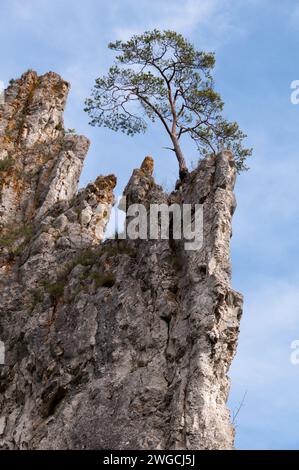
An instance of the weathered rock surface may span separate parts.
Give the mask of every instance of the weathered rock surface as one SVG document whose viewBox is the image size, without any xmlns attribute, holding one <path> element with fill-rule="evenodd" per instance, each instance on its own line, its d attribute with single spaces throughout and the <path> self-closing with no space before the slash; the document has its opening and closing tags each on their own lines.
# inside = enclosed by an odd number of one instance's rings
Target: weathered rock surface
<svg viewBox="0 0 299 470">
<path fill-rule="evenodd" d="M 243 298 L 231 288 L 230 248 L 231 220 L 235 207 L 234 195 L 235 165 L 229 151 L 207 158 L 188 176 L 177 190 L 168 196 L 152 177 L 153 161 L 147 157 L 140 169 L 135 170 L 125 190 L 128 203 L 203 204 L 204 224 L 203 248 L 195 251 L 186 251 L 181 240 L 109 240 L 102 242 L 104 229 L 109 219 L 116 179 L 113 175 L 98 178 L 91 184 L 77 193 L 77 183 L 88 147 L 87 139 L 64 132 L 62 115 L 69 86 L 58 75 L 51 73 L 39 77 L 33 72 L 28 72 L 10 85 L 6 93 L 6 102 L 0 110 L 0 337 L 6 348 L 5 365 L 0 366 L 0 447 L 5 449 L 229 449 L 233 447 L 234 433 L 226 403 L 229 387 L 227 373 L 236 349 Z"/>
</svg>

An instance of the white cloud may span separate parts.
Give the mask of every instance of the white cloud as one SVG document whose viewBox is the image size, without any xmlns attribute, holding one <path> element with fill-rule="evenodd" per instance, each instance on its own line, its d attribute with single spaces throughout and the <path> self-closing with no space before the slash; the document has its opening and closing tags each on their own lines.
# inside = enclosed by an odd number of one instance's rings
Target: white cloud
<svg viewBox="0 0 299 470">
<path fill-rule="evenodd" d="M 236 6 L 236 1 L 230 0 L 188 0 L 184 2 L 179 1 L 175 1 L 170 4 L 168 0 L 156 1 L 144 1 L 139 4 L 140 9 L 143 13 L 142 18 L 138 15 L 132 4 L 128 1 L 128 11 L 132 6 L 132 14 L 125 25 L 117 25 L 114 29 L 114 34 L 121 39 L 126 39 L 134 34 L 139 33 L 147 29 L 170 29 L 175 30 L 184 34 L 191 34 L 197 28 L 208 26 L 213 32 L 213 36 L 222 35 L 226 33 L 240 32 L 241 31 L 234 23 L 232 19 L 234 7 Z"/>
<path fill-rule="evenodd" d="M 51 4 L 48 0 L 26 0 L 28 1 L 20 0 L 12 0 L 11 5 L 12 10 L 15 16 L 19 19 L 25 21 L 29 21 L 33 19 L 37 11 L 37 10 L 41 10 Z"/>
<path fill-rule="evenodd" d="M 169 2 L 162 2 L 159 7 L 161 18 L 156 25 L 158 28 L 173 29 L 184 32 L 187 32 L 194 29 L 198 24 L 204 22 L 214 14 L 219 3 L 218 0 L 206 0 L 202 1 L 194 0 L 187 0 L 187 2 L 178 2 L 173 4 L 171 8 L 169 8 Z"/>
</svg>

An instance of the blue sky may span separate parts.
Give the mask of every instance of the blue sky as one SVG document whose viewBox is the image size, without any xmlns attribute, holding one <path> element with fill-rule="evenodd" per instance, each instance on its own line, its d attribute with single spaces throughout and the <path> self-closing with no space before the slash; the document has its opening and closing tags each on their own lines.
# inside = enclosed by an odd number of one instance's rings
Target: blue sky
<svg viewBox="0 0 299 470">
<path fill-rule="evenodd" d="M 146 153 L 155 156 L 157 180 L 170 189 L 176 179 L 177 169 L 174 157 L 161 147 L 168 144 L 160 128 L 151 128 L 147 134 L 131 138 L 102 129 L 92 129 L 83 110 L 84 100 L 89 94 L 94 79 L 111 65 L 112 55 L 105 47 L 110 40 L 127 38 L 134 33 L 153 28 L 173 29 L 184 34 L 199 48 L 216 51 L 217 65 L 215 71 L 216 84 L 226 104 L 225 113 L 227 118 L 238 121 L 241 127 L 248 135 L 248 144 L 254 148 L 254 156 L 250 163 L 251 170 L 239 177 L 236 188 L 238 207 L 234 220 L 234 232 L 232 244 L 233 270 L 233 286 L 246 296 L 238 352 L 230 372 L 232 380 L 230 406 L 235 411 L 247 389 L 246 401 L 237 418 L 236 447 L 240 449 L 299 449 L 299 367 L 290 363 L 290 343 L 299 337 L 299 301 L 298 204 L 299 176 L 298 143 L 299 106 L 292 105 L 290 99 L 290 83 L 299 78 L 299 2 L 294 0 L 173 0 L 170 5 L 169 0 L 84 0 L 0 0 L 1 79 L 6 84 L 10 78 L 18 78 L 28 67 L 42 74 L 50 70 L 60 73 L 72 86 L 65 117 L 66 125 L 89 137 L 92 143 L 81 180 L 83 186 L 99 174 L 117 173 L 119 194 L 135 166 L 139 166 Z M 186 152 L 189 163 L 198 159 L 196 150 L 187 145 Z"/>
</svg>

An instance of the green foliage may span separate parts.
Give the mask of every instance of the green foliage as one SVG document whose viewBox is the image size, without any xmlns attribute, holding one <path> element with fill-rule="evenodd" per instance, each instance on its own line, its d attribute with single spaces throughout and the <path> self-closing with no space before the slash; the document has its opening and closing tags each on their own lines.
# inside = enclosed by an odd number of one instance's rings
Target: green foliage
<svg viewBox="0 0 299 470">
<path fill-rule="evenodd" d="M 14 242 L 14 239 L 8 236 L 4 237 L 1 237 L 0 240 L 0 248 L 8 247 L 12 245 L 11 244 Z"/>
<path fill-rule="evenodd" d="M 112 288 L 116 281 L 116 277 L 114 273 L 110 272 L 106 273 L 102 273 L 92 272 L 89 277 L 94 280 L 97 288 L 104 287 Z"/>
<path fill-rule="evenodd" d="M 78 253 L 68 266 L 68 273 L 71 272 L 74 267 L 78 265 L 86 266 L 90 266 L 94 264 L 98 258 L 98 254 L 95 250 L 89 249 L 85 249 Z"/>
<path fill-rule="evenodd" d="M 106 252 L 108 257 L 114 257 L 120 255 L 127 255 L 133 257 L 136 255 L 136 254 L 132 247 L 130 247 L 127 241 L 128 240 L 117 239 L 112 243 L 101 246 L 100 256 Z"/>
<path fill-rule="evenodd" d="M 17 255 L 21 254 L 25 244 L 29 241 L 32 236 L 33 230 L 32 225 L 27 225 L 17 226 L 13 225 L 5 228 L 5 230 L 3 230 L 4 234 L 0 239 L 0 248 L 11 248 L 18 240 L 22 238 L 23 240 L 22 244 L 14 248 L 13 254 Z"/>
<path fill-rule="evenodd" d="M 52 300 L 57 302 L 63 295 L 64 293 L 64 289 L 66 281 L 62 279 L 54 283 L 52 283 L 44 282 L 43 285 L 46 291 L 50 296 Z"/>
<path fill-rule="evenodd" d="M 20 227 L 17 233 L 18 233 L 18 236 L 24 237 L 28 242 L 32 236 L 33 232 L 33 228 L 32 225 L 28 225 L 28 224 Z"/>
<path fill-rule="evenodd" d="M 71 262 L 68 263 L 63 271 L 63 277 L 66 278 L 75 267 L 79 265 L 87 267 L 90 267 L 97 263 L 101 256 L 106 254 L 108 258 L 114 257 L 125 254 L 129 256 L 134 257 L 135 253 L 133 249 L 129 247 L 126 240 L 118 240 L 113 243 L 102 244 L 98 249 L 85 249 L 77 253 Z M 90 276 L 86 273 L 86 277 Z"/>
<path fill-rule="evenodd" d="M 14 256 L 15 257 L 21 256 L 24 250 L 24 244 L 22 244 L 12 249 L 12 253 Z"/>
<path fill-rule="evenodd" d="M 149 121 L 160 121 L 170 138 L 181 169 L 184 169 L 185 163 L 179 142 L 182 136 L 188 134 L 202 154 L 215 153 L 225 148 L 232 151 L 239 171 L 246 169 L 245 159 L 253 152 L 243 147 L 243 140 L 246 136 L 235 122 L 228 122 L 222 117 L 223 103 L 220 96 L 214 89 L 212 70 L 215 64 L 215 54 L 196 50 L 193 45 L 181 35 L 174 32 L 153 30 L 133 37 L 125 42 L 119 40 L 108 45 L 110 49 L 117 52 L 116 62 L 109 70 L 108 75 L 97 78 L 90 98 L 86 100 L 86 109 L 91 119 L 90 124 L 107 127 L 115 131 L 119 130 L 131 136 L 146 130 Z"/>
<path fill-rule="evenodd" d="M 32 292 L 32 308 L 33 308 L 37 305 L 43 301 L 43 297 L 44 297 L 42 292 L 41 289 L 37 289 Z"/>
<path fill-rule="evenodd" d="M 13 159 L 9 156 L 1 160 L 0 161 L 0 172 L 4 172 L 8 170 L 8 169 L 12 167 L 13 163 Z"/>
<path fill-rule="evenodd" d="M 60 123 L 56 124 L 55 129 L 56 130 L 63 131 L 64 128 L 62 122 L 58 122 Z"/>
</svg>

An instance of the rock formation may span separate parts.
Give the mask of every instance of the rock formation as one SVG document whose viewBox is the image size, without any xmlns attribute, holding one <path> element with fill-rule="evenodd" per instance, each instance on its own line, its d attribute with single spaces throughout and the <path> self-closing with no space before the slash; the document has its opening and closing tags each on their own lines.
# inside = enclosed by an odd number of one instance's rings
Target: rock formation
<svg viewBox="0 0 299 470">
<path fill-rule="evenodd" d="M 152 177 L 153 163 L 149 157 L 133 174 L 125 190 L 128 204 L 139 202 L 148 206 L 152 203 L 203 204 L 204 223 L 203 246 L 200 250 L 186 251 L 182 240 L 102 240 L 114 200 L 113 192 L 116 182 L 114 175 L 102 176 L 77 193 L 78 180 L 89 144 L 86 138 L 67 133 L 63 124 L 63 112 L 69 85 L 53 72 L 40 77 L 30 70 L 18 80 L 12 81 L 5 93 L 5 104 L 0 107 L 0 337 L 5 346 L 5 364 L 0 366 L 0 449 L 229 449 L 233 447 L 234 433 L 226 403 L 229 389 L 228 370 L 235 353 L 242 309 L 242 296 L 231 289 L 230 248 L 231 220 L 235 207 L 234 195 L 235 169 L 232 155 L 228 152 L 208 157 L 170 194 L 166 194 Z"/>
</svg>

